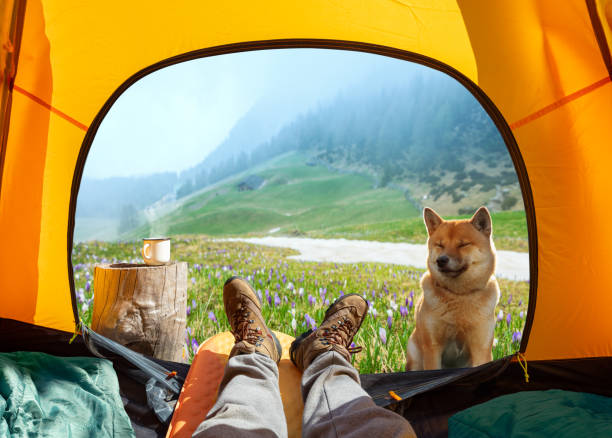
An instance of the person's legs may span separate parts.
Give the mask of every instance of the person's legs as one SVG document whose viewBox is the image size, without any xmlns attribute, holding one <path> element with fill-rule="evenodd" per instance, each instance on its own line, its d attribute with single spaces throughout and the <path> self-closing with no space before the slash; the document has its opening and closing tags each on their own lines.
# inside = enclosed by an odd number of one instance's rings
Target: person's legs
<svg viewBox="0 0 612 438">
<path fill-rule="evenodd" d="M 281 356 L 281 346 L 271 331 L 267 328 L 260 311 L 260 304 L 253 290 L 245 280 L 233 276 L 224 285 L 224 306 L 236 343 L 231 352 L 219 390 L 217 401 L 206 417 L 193 434 L 195 438 L 217 437 L 287 437 L 287 427 L 278 382 L 278 369 L 277 364 Z"/>
<path fill-rule="evenodd" d="M 193 436 L 198 438 L 211 437 L 287 437 L 287 429 L 278 382 L 278 369 L 276 363 L 268 357 L 257 353 L 237 355 L 229 359 L 226 367 L 224 376 L 219 388 L 219 393 L 216 403 L 209 412 L 205 421 L 200 424 Z"/>
<path fill-rule="evenodd" d="M 361 386 L 358 372 L 342 355 L 334 351 L 329 351 L 318 356 L 305 370 L 302 379 L 302 392 L 304 400 L 303 437 L 416 437 L 415 433 L 408 421 L 396 413 L 377 406 Z"/>
<path fill-rule="evenodd" d="M 407 420 L 397 414 L 377 406 L 369 396 L 361 387 L 358 373 L 350 362 L 350 353 L 357 350 L 348 348 L 367 313 L 367 303 L 360 295 L 352 294 L 342 298 L 330 306 L 326 313 L 325 318 L 317 330 L 305 333 L 292 344 L 290 353 L 293 361 L 299 369 L 303 370 L 302 383 L 302 394 L 304 401 L 304 410 L 302 431 L 303 437 L 416 437 L 414 431 Z"/>
</svg>

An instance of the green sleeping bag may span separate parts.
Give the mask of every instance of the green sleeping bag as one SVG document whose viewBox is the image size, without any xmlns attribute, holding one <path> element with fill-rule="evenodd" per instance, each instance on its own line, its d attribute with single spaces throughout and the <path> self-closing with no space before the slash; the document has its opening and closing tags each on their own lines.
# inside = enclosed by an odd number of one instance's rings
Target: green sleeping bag
<svg viewBox="0 0 612 438">
<path fill-rule="evenodd" d="M 0 437 L 57 437 L 74 438 L 97 437 L 134 437 L 132 426 L 121 401 L 117 377 L 110 361 L 89 357 L 59 357 L 37 352 L 0 353 Z"/>
<path fill-rule="evenodd" d="M 550 438 L 573 437 L 612 437 L 612 398 L 586 393 L 556 390 L 546 391 L 526 391 L 499 397 L 482 404 L 473 406 L 454 415 L 449 420 L 449 438 L 475 438 L 494 437 L 506 438 L 541 437 Z"/>
</svg>

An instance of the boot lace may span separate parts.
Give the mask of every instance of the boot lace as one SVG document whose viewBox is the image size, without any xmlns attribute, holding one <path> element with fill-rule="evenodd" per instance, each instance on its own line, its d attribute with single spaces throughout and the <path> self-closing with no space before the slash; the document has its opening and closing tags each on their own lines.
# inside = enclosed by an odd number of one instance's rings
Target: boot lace
<svg viewBox="0 0 612 438">
<path fill-rule="evenodd" d="M 257 347 L 261 346 L 264 339 L 262 330 L 260 327 L 252 328 L 250 325 L 254 323 L 254 319 L 248 319 L 251 313 L 247 306 L 246 301 L 242 299 L 239 307 L 237 308 L 232 315 L 232 327 L 236 327 L 231 332 L 234 336 L 236 342 L 239 342 L 243 340 L 256 346 Z"/>
<path fill-rule="evenodd" d="M 350 347 L 348 344 L 354 335 L 354 326 L 352 321 L 345 316 L 341 319 L 340 319 L 329 327 L 323 329 L 320 338 L 324 345 L 334 344 L 342 346 L 346 348 L 350 354 L 355 354 L 363 350 L 361 346 Z"/>
</svg>

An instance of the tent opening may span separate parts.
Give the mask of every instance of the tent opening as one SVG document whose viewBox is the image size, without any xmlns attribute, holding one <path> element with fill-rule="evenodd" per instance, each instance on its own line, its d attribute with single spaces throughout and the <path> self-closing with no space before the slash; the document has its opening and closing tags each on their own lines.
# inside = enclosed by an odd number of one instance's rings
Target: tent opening
<svg viewBox="0 0 612 438">
<path fill-rule="evenodd" d="M 189 362 L 201 341 L 228 328 L 220 295 L 225 279 L 236 274 L 249 280 L 259 296 L 271 327 L 293 336 L 317 325 L 329 304 L 346 293 L 360 293 L 369 303 L 369 314 L 354 342 L 365 347 L 353 362 L 361 373 L 404 371 L 406 364 L 406 345 L 415 328 L 416 307 L 423 293 L 420 281 L 427 272 L 427 255 L 438 258 L 458 249 L 439 253 L 437 247 L 449 243 L 436 240 L 427 249 L 428 230 L 422 216 L 426 206 L 445 219 L 470 219 L 483 205 L 490 213 L 500 298 L 489 312 L 492 357 L 496 359 L 515 353 L 520 347 L 529 305 L 529 245 L 524 202 L 514 163 L 495 124 L 472 93 L 448 75 L 413 62 L 363 52 L 315 49 L 281 49 L 227 54 L 188 61 L 155 71 L 134 83 L 113 104 L 100 125 L 89 151 L 77 199 L 72 257 L 77 306 L 81 320 L 95 328 L 93 267 L 100 263 L 141 263 L 142 238 L 171 236 L 172 259 L 189 262 L 185 337 L 181 359 Z M 455 358 L 442 366 L 464 366 L 465 339 L 448 339 Z M 473 258 L 465 247 L 459 251 L 457 273 Z M 479 245 L 467 236 L 457 244 Z"/>
</svg>

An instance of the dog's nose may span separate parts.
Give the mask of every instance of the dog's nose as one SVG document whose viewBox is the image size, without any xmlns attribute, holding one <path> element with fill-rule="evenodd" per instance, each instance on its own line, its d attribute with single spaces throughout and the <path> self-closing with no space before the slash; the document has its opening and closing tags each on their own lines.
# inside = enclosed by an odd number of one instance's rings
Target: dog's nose
<svg viewBox="0 0 612 438">
<path fill-rule="evenodd" d="M 449 257 L 445 255 L 441 255 L 443 256 L 438 257 L 436 261 L 436 262 L 439 267 L 443 267 L 446 266 L 449 260 Z"/>
</svg>

